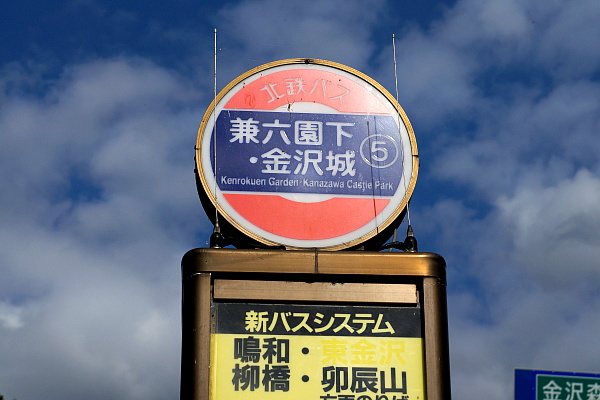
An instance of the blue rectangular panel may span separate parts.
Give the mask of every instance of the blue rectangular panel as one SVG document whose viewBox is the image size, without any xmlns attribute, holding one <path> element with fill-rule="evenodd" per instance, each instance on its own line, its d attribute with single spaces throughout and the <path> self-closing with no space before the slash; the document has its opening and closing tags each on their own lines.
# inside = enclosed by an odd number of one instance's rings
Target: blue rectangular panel
<svg viewBox="0 0 600 400">
<path fill-rule="evenodd" d="M 297 113 L 258 111 L 222 110 L 216 121 L 217 139 L 217 183 L 223 192 L 300 193 L 379 197 L 392 197 L 397 190 L 402 174 L 402 149 L 396 121 L 391 116 L 377 115 Z M 211 160 L 214 165 L 214 144 L 211 143 Z"/>
</svg>

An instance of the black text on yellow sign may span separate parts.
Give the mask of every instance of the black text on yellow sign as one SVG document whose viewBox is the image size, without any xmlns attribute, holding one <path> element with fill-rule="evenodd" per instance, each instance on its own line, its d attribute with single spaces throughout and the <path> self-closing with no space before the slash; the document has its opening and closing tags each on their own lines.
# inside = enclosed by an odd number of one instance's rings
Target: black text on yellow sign
<svg viewBox="0 0 600 400">
<path fill-rule="evenodd" d="M 334 400 L 424 400 L 422 339 L 420 331 L 420 312 L 417 306 L 404 308 L 268 305 L 219 303 L 213 307 L 215 333 L 211 337 L 211 400 L 249 399 Z M 258 314 L 263 316 L 263 330 L 256 323 Z M 283 314 L 285 323 L 280 321 Z"/>
</svg>

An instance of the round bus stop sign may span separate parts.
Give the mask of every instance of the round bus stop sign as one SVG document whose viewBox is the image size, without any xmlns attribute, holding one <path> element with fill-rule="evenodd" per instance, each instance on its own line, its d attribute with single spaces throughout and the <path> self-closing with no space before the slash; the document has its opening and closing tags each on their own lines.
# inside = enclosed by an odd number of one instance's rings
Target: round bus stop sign
<svg viewBox="0 0 600 400">
<path fill-rule="evenodd" d="M 197 172 L 202 189 L 218 212 L 234 227 L 245 235 L 267 245 L 282 245 L 288 248 L 313 248 L 336 250 L 358 245 L 377 235 L 401 216 L 413 191 L 418 172 L 418 152 L 413 130 L 405 113 L 393 97 L 379 84 L 367 76 L 349 67 L 328 61 L 311 59 L 289 59 L 262 65 L 238 77 L 222 90 L 206 112 L 199 128 L 196 147 Z"/>
</svg>

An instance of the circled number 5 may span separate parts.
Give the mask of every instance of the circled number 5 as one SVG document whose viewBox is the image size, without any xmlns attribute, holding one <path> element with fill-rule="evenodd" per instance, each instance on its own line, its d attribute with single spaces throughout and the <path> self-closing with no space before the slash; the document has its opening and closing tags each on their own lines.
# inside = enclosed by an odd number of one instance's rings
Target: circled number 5
<svg viewBox="0 0 600 400">
<path fill-rule="evenodd" d="M 382 141 L 376 141 L 378 140 L 371 142 L 371 151 L 373 160 L 377 162 L 382 162 L 388 159 L 388 150 L 384 147 L 380 146 L 386 144 L 386 142 Z"/>
</svg>

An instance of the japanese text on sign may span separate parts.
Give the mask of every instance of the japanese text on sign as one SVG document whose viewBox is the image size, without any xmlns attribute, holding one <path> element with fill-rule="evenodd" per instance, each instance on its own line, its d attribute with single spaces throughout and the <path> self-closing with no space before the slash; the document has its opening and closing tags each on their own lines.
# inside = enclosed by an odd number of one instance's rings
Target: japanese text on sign
<svg viewBox="0 0 600 400">
<path fill-rule="evenodd" d="M 338 340 L 334 338 L 320 340 L 315 347 L 321 349 L 320 355 L 321 373 L 319 384 L 322 392 L 321 399 L 355 399 L 404 400 L 409 399 L 407 378 L 406 341 L 385 339 L 373 340 Z M 235 362 L 231 371 L 231 383 L 235 391 L 289 392 L 291 386 L 292 370 L 290 364 L 291 353 L 290 340 L 276 337 L 248 336 L 233 338 L 233 358 Z M 302 347 L 301 353 L 306 354 L 310 352 L 309 347 Z M 303 375 L 301 381 L 308 382 L 311 378 L 307 375 Z M 376 355 L 381 356 L 381 360 L 375 360 Z M 376 352 L 378 345 L 382 350 Z M 347 358 L 352 354 L 354 359 Z"/>
<path fill-rule="evenodd" d="M 290 367 L 289 366 L 289 339 L 266 338 L 262 339 L 262 344 L 260 338 L 250 336 L 246 338 L 234 338 L 234 359 L 246 364 L 241 365 L 237 362 L 232 370 L 233 374 L 232 382 L 236 391 L 243 390 L 255 391 L 261 383 L 265 392 L 278 391 L 288 392 L 289 388 Z M 259 365 L 251 365 L 259 363 L 262 358 L 266 363 L 262 371 Z"/>
<path fill-rule="evenodd" d="M 337 333 L 343 330 L 349 333 L 363 334 L 367 335 L 376 333 L 380 334 L 385 333 L 392 335 L 396 332 L 389 321 L 383 321 L 383 314 L 378 314 L 375 316 L 371 313 L 336 313 L 326 318 L 324 314 L 317 312 L 313 313 L 301 312 L 275 312 L 263 311 L 259 312 L 252 310 L 246 312 L 245 323 L 247 331 L 260 333 L 272 332 L 279 323 L 287 332 L 297 332 L 302 330 L 305 333 Z"/>
<path fill-rule="evenodd" d="M 600 400 L 600 378 L 590 378 L 579 376 L 537 375 L 537 400 Z"/>
<path fill-rule="evenodd" d="M 398 130 L 393 117 L 352 114 L 317 114 L 227 110 L 220 113 L 217 120 L 217 128 L 220 133 L 217 139 L 218 158 L 236 154 L 234 162 L 218 164 L 217 181 L 222 190 L 235 191 L 292 192 L 297 193 L 326 193 L 351 195 L 392 196 L 398 188 L 401 165 L 401 149 L 396 138 Z"/>
<path fill-rule="evenodd" d="M 420 307 L 387 307 L 224 303 L 215 303 L 212 309 L 215 333 L 211 338 L 213 380 L 217 382 L 211 392 L 211 400 L 227 400 L 241 396 L 248 400 L 263 400 L 272 394 L 278 399 L 299 400 L 424 400 L 423 361 L 420 312 Z"/>
<path fill-rule="evenodd" d="M 273 102 L 287 95 L 292 96 L 302 94 L 312 95 L 317 99 L 339 101 L 339 104 L 344 104 L 344 98 L 352 91 L 341 84 L 334 84 L 331 80 L 323 79 L 315 79 L 309 86 L 301 76 L 284 78 L 282 81 L 271 81 L 266 83 L 259 91 L 264 92 L 268 97 L 267 103 Z"/>
</svg>

